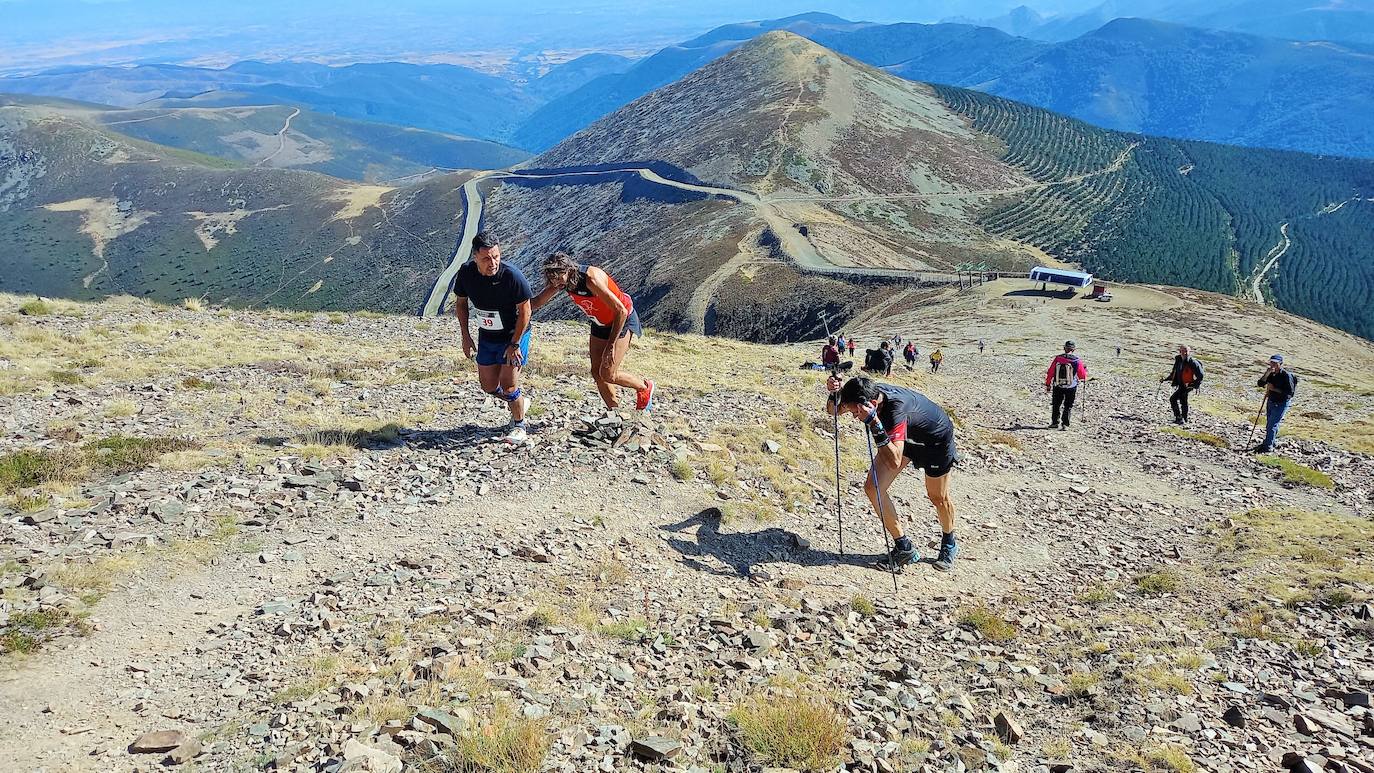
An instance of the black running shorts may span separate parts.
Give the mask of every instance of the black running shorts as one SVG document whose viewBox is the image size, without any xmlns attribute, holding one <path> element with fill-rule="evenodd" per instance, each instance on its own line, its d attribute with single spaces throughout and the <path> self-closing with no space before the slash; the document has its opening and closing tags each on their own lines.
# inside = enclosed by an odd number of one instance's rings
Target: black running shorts
<svg viewBox="0 0 1374 773">
<path fill-rule="evenodd" d="M 914 465 L 921 468 L 926 476 L 936 478 L 946 475 L 958 461 L 959 458 L 952 438 L 945 443 L 941 444 L 920 444 L 908 442 L 904 444 L 903 453 Z"/>
</svg>

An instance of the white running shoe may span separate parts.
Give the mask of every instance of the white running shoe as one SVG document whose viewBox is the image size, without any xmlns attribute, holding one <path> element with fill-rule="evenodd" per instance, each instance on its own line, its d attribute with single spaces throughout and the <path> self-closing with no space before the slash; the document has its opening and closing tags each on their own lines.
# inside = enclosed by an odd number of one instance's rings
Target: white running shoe
<svg viewBox="0 0 1374 773">
<path fill-rule="evenodd" d="M 505 436 L 503 441 L 513 444 L 518 444 L 526 442 L 528 435 L 526 429 L 523 424 L 516 424 Z"/>
</svg>

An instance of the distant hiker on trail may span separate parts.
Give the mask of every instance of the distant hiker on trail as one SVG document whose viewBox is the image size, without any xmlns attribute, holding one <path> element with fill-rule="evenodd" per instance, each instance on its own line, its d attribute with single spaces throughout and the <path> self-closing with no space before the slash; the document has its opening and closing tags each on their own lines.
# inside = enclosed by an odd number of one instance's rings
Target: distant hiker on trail
<svg viewBox="0 0 1374 773">
<path fill-rule="evenodd" d="M 543 268 L 546 286 L 533 301 L 533 308 L 537 310 L 552 300 L 558 292 L 565 290 L 575 305 L 588 315 L 591 323 L 588 347 L 592 377 L 608 411 L 615 411 L 619 406 L 615 386 L 636 390 L 636 410 L 646 411 L 651 409 L 655 383 L 623 370 L 621 366 L 634 337 L 643 335 L 641 324 L 631 297 L 620 289 L 613 278 L 601 268 L 579 264 L 564 252 L 556 252 L 544 261 Z"/>
<path fill-rule="evenodd" d="M 893 336 L 892 341 L 893 346 L 900 346 L 902 341 L 902 337 L 899 333 Z"/>
<path fill-rule="evenodd" d="M 846 338 L 843 333 L 840 333 L 837 339 L 834 339 L 838 350 L 842 352 L 846 347 Z"/>
<path fill-rule="evenodd" d="M 895 352 L 889 342 L 883 341 L 880 347 L 883 358 L 883 376 L 890 376 L 895 357 Z"/>
<path fill-rule="evenodd" d="M 821 364 L 828 369 L 837 366 L 840 360 L 840 352 L 835 338 L 831 337 L 823 347 L 821 354 Z"/>
<path fill-rule="evenodd" d="M 1122 347 L 1118 345 L 1115 349 L 1115 353 L 1117 358 L 1121 357 Z"/>
<path fill-rule="evenodd" d="M 908 341 L 904 349 L 903 354 L 906 364 L 907 370 L 912 370 L 916 361 L 917 351 L 913 342 Z"/>
<path fill-rule="evenodd" d="M 1066 341 L 1064 345 L 1064 353 L 1056 356 L 1052 361 L 1045 378 L 1045 389 L 1047 393 L 1053 391 L 1051 429 L 1068 430 L 1070 418 L 1080 384 L 1088 378 L 1086 364 L 1076 355 L 1076 344 L 1072 341 Z"/>
<path fill-rule="evenodd" d="M 1192 357 L 1188 346 L 1180 345 L 1170 374 L 1162 378 L 1161 382 L 1168 381 L 1176 388 L 1170 399 L 1175 424 L 1187 424 L 1189 417 L 1188 395 L 1201 387 L 1204 376 L 1203 366 L 1196 358 Z"/>
<path fill-rule="evenodd" d="M 1258 379 L 1258 386 L 1265 389 L 1264 399 L 1266 424 L 1265 436 L 1261 444 L 1252 450 L 1256 453 L 1271 453 L 1274 449 L 1280 425 L 1295 393 L 1298 380 L 1297 375 L 1285 369 L 1283 355 L 1275 354 L 1269 359 L 1267 371 Z"/>
<path fill-rule="evenodd" d="M 984 351 L 985 345 L 983 339 L 979 339 L 978 344 L 978 350 L 981 355 Z"/>
<path fill-rule="evenodd" d="M 943 361 L 943 355 L 941 350 L 937 348 L 929 355 L 929 359 L 932 373 L 937 372 Z"/>
<path fill-rule="evenodd" d="M 854 356 L 856 349 L 856 340 L 852 337 L 847 340 L 848 353 L 851 358 Z"/>
<path fill-rule="evenodd" d="M 516 266 L 502 262 L 498 240 L 490 231 L 482 231 L 472 239 L 472 258 L 460 267 L 455 276 L 452 289 L 457 298 L 455 308 L 459 320 L 464 357 L 476 359 L 480 385 L 483 391 L 506 402 L 510 411 L 511 421 L 505 440 L 514 443 L 523 442 L 527 436 L 524 419 L 530 400 L 521 394 L 520 371 L 527 365 L 531 334 L 531 300 L 534 295 L 525 277 Z M 478 338 L 475 344 L 469 329 L 469 311 L 477 318 Z"/>
<path fill-rule="evenodd" d="M 918 559 L 916 548 L 902 530 L 896 506 L 888 492 L 897 475 L 911 463 L 922 469 L 928 498 L 936 510 L 942 533 L 941 546 L 934 567 L 942 572 L 952 569 L 958 550 L 955 535 L 955 510 L 950 495 L 950 471 L 958 460 L 955 446 L 953 425 L 947 413 L 927 397 L 909 389 L 877 382 L 863 377 L 853 378 L 842 384 L 833 376 L 828 382 L 827 411 L 833 414 L 847 413 L 865 424 L 877 448 L 873 463 L 866 478 L 865 492 L 895 544 L 888 558 L 894 565 L 903 566 Z"/>
</svg>

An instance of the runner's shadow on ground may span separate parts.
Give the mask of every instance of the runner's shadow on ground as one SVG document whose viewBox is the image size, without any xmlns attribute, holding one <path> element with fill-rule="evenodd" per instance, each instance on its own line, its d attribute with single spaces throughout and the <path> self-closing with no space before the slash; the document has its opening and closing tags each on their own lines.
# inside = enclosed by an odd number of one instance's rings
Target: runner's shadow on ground
<svg viewBox="0 0 1374 773">
<path fill-rule="evenodd" d="M 804 549 L 798 546 L 798 534 L 776 527 L 751 532 L 725 533 L 720 530 L 721 511 L 713 506 L 679 522 L 660 527 L 663 531 L 685 535 L 681 538 L 668 538 L 668 544 L 683 556 L 686 565 L 698 571 L 723 576 L 750 576 L 755 568 L 770 563 L 786 563 L 798 566 L 824 566 L 847 565 L 869 568 L 883 556 L 868 554 L 847 554 L 842 556 L 838 553 L 813 547 Z M 713 557 L 730 569 L 725 570 L 699 560 L 703 556 Z M 693 526 L 697 527 L 694 540 L 685 532 Z"/>
<path fill-rule="evenodd" d="M 406 447 L 419 450 L 451 451 L 470 446 L 501 442 L 508 429 L 498 426 L 469 424 L 448 429 L 436 430 L 407 430 L 402 432 L 402 439 Z M 529 434 L 536 437 L 539 433 L 539 428 L 529 427 Z"/>
</svg>

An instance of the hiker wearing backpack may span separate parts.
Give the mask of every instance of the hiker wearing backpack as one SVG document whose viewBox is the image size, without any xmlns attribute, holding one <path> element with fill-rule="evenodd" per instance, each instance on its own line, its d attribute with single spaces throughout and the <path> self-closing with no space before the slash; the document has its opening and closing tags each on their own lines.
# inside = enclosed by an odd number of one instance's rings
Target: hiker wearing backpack
<svg viewBox="0 0 1374 773">
<path fill-rule="evenodd" d="M 834 375 L 828 381 L 827 412 L 834 416 L 847 413 L 865 424 L 877 449 L 865 482 L 865 492 L 895 544 L 887 559 L 893 566 L 900 567 L 918 560 L 916 548 L 902 529 L 896 506 L 889 494 L 891 484 L 908 465 L 923 469 L 927 497 L 936 510 L 942 534 L 940 551 L 932 566 L 941 571 L 951 570 L 959 549 L 955 539 L 955 510 L 950 494 L 951 471 L 959 459 L 956 452 L 953 423 L 945 410 L 922 394 L 906 388 L 880 383 L 865 377 L 852 378 L 843 383 Z"/>
<path fill-rule="evenodd" d="M 943 361 L 943 355 L 941 350 L 937 348 L 930 354 L 929 359 L 932 373 L 938 372 L 938 370 Z"/>
<path fill-rule="evenodd" d="M 1285 369 L 1283 355 L 1275 354 L 1269 359 L 1267 371 L 1258 379 L 1258 386 L 1265 389 L 1265 407 L 1266 427 L 1264 441 L 1252 450 L 1256 453 L 1269 453 L 1273 451 L 1280 425 L 1288 409 L 1290 402 L 1294 395 L 1298 381 L 1297 375 Z"/>
<path fill-rule="evenodd" d="M 848 354 L 851 358 L 854 356 L 856 349 L 856 340 L 851 336 L 847 341 Z"/>
<path fill-rule="evenodd" d="M 906 367 L 910 370 L 914 369 L 914 365 L 916 361 L 916 348 L 914 342 L 908 341 L 904 349 L 903 355 L 906 362 Z"/>
<path fill-rule="evenodd" d="M 1045 391 L 1052 394 L 1052 417 L 1050 429 L 1068 430 L 1073 406 L 1076 400 L 1078 388 L 1088 377 L 1085 363 L 1077 356 L 1075 342 L 1065 341 L 1063 354 L 1057 355 L 1052 361 L 1045 378 Z"/>
<path fill-rule="evenodd" d="M 1162 378 L 1161 383 L 1168 380 L 1175 389 L 1170 399 L 1175 424 L 1186 424 L 1189 419 L 1188 395 L 1200 387 L 1204 377 L 1203 367 L 1197 359 L 1191 356 L 1190 348 L 1185 345 L 1180 345 L 1170 374 Z"/>
</svg>

